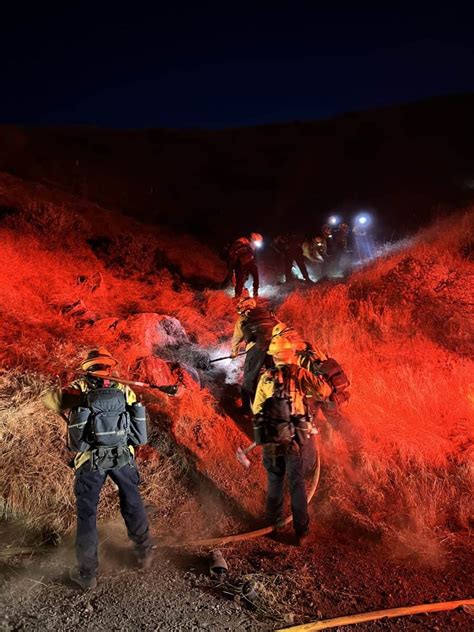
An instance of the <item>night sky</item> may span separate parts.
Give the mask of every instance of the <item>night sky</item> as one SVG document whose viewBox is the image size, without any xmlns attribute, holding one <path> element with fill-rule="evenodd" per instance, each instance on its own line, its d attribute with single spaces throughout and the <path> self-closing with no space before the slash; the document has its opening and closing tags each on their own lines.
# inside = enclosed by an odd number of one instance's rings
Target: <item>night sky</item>
<svg viewBox="0 0 474 632">
<path fill-rule="evenodd" d="M 406 8 L 389 8 L 382 3 L 258 2 L 251 4 L 232 2 L 212 5 L 198 2 L 168 3 L 168 8 L 150 7 L 134 2 L 102 8 L 84 2 L 66 3 L 52 10 L 39 3 L 31 10 L 17 4 L 2 11 L 0 30 L 1 77 L 0 90 L 0 122 L 47 125 L 83 124 L 127 128 L 160 127 L 199 127 L 216 128 L 295 120 L 314 120 L 345 112 L 474 90 L 474 54 L 472 17 L 456 3 L 425 4 L 422 11 L 415 1 Z"/>
</svg>

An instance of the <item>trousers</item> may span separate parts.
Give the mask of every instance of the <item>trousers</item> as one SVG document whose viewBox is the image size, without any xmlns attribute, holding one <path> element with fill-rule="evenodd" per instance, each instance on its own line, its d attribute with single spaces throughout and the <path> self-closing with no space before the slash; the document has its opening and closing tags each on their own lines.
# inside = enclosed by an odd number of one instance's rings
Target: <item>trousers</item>
<svg viewBox="0 0 474 632">
<path fill-rule="evenodd" d="M 305 475 L 314 464 L 315 456 L 314 442 L 311 440 L 303 446 L 292 444 L 286 448 L 267 446 L 264 450 L 263 463 L 267 473 L 267 490 L 266 513 L 267 518 L 272 524 L 283 518 L 284 498 L 284 488 L 285 474 L 288 478 L 294 529 L 297 535 L 306 534 L 309 530 L 309 519 L 305 480 Z"/>
<path fill-rule="evenodd" d="M 290 283 L 293 278 L 292 269 L 293 263 L 294 261 L 299 268 L 303 277 L 307 281 L 311 280 L 310 279 L 303 254 L 300 252 L 291 252 L 285 254 L 285 277 L 286 283 Z"/>
<path fill-rule="evenodd" d="M 260 371 L 265 364 L 269 342 L 265 342 L 261 341 L 250 348 L 246 355 L 243 370 L 242 395 L 243 404 L 245 408 L 250 409 L 251 404 L 255 396 L 259 378 Z"/>
<path fill-rule="evenodd" d="M 148 520 L 138 486 L 140 479 L 138 471 L 135 465 L 127 465 L 119 469 L 103 471 L 91 470 L 90 463 L 87 462 L 77 470 L 74 489 L 76 498 L 77 516 L 76 547 L 76 554 L 79 570 L 83 577 L 90 578 L 95 576 L 98 564 L 98 537 L 96 524 L 97 510 L 100 492 L 108 475 L 118 487 L 121 513 L 125 522 L 129 537 L 134 543 L 137 556 L 144 557 L 153 544 L 149 531 Z"/>
<path fill-rule="evenodd" d="M 235 291 L 235 297 L 241 297 L 244 285 L 250 274 L 253 279 L 253 295 L 254 297 L 258 296 L 259 286 L 259 275 L 257 266 L 254 260 L 244 264 L 238 262 L 235 269 L 236 280 Z"/>
</svg>

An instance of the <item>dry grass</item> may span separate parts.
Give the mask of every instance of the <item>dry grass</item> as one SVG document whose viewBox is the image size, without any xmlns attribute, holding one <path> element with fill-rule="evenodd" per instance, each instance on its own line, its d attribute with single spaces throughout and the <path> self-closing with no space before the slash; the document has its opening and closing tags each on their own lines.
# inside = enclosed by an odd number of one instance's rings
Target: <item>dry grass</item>
<svg viewBox="0 0 474 632">
<path fill-rule="evenodd" d="M 22 516 L 28 527 L 37 530 L 48 528 L 53 532 L 63 532 L 69 528 L 74 510 L 72 488 L 72 471 L 68 468 L 66 454 L 64 447 L 64 425 L 59 418 L 45 412 L 40 400 L 41 396 L 51 384 L 41 380 L 32 373 L 2 372 L 0 378 L 0 495 L 2 501 L 2 515 Z"/>
<path fill-rule="evenodd" d="M 96 256 L 86 240 L 94 234 L 92 224 L 83 218 L 78 234 L 78 213 L 64 206 L 45 202 L 41 204 L 29 203 L 18 213 L 8 217 L 7 226 L 0 227 L 3 247 L 0 252 L 0 308 L 2 315 L 0 366 L 10 370 L 3 373 L 2 392 L 5 403 L 1 423 L 3 446 L 0 462 L 1 475 L 0 496 L 4 499 L 3 514 L 27 516 L 29 526 L 36 528 L 44 527 L 56 532 L 69 531 L 75 518 L 72 488 L 73 474 L 66 464 L 71 455 L 64 448 L 64 425 L 60 418 L 44 409 L 40 401 L 41 391 L 51 385 L 41 375 L 59 375 L 63 384 L 73 377 L 73 370 L 88 347 L 105 343 L 117 354 L 124 368 L 132 365 L 121 342 L 112 332 L 98 339 L 88 323 L 103 318 L 124 318 L 135 313 L 162 313 L 177 317 L 186 329 L 190 339 L 212 346 L 219 342 L 233 319 L 232 301 L 225 295 L 194 291 L 172 272 L 158 267 L 152 270 L 156 252 L 165 252 L 177 265 L 179 256 L 191 276 L 205 277 L 211 273 L 215 257 L 188 238 L 178 244 L 159 230 L 149 231 L 145 239 L 131 226 L 131 236 L 126 245 L 121 233 L 112 235 L 110 256 Z M 159 395 L 152 407 L 152 426 L 157 422 L 161 430 L 152 432 L 151 447 L 140 451 L 139 458 L 144 476 L 143 494 L 146 501 L 157 506 L 155 514 L 168 522 L 192 501 L 193 487 L 190 454 L 177 450 L 171 452 L 165 444 L 169 440 L 163 418 L 177 412 L 170 410 L 167 398 Z M 100 503 L 100 518 L 109 517 L 117 510 L 116 493 L 107 485 Z M 214 415 L 212 397 L 195 394 L 188 402 L 199 399 L 200 423 L 205 425 Z M 186 361 L 193 364 L 205 355 L 196 345 L 190 345 L 186 352 Z M 209 301 L 219 313 L 219 318 L 210 320 L 207 315 Z M 20 404 L 8 408 L 8 399 L 15 391 Z M 61 232 L 74 234 L 78 238 L 61 241 Z M 119 257 L 123 267 L 119 268 L 114 256 Z M 193 269 L 190 262 L 195 258 L 198 265 Z M 39 424 L 31 424 L 32 417 L 39 419 Z M 197 414 L 195 401 L 190 410 Z M 34 396 L 30 388 L 33 384 L 36 389 Z"/>
<path fill-rule="evenodd" d="M 325 446 L 324 459 L 330 470 L 325 501 L 320 509 L 334 521 L 396 536 L 407 541 L 416 537 L 432 537 L 438 529 L 466 529 L 473 525 L 472 491 L 474 486 L 473 367 L 469 352 L 474 283 L 472 264 L 459 253 L 465 234 L 454 221 L 454 228 L 446 224 L 435 227 L 420 236 L 411 250 L 380 261 L 352 277 L 347 285 L 328 286 L 305 295 L 294 293 L 280 309 L 279 316 L 300 328 L 308 339 L 319 343 L 343 364 L 352 382 L 352 397 L 345 411 L 350 430 L 346 435 L 336 434 L 331 444 Z M 435 313 L 448 314 L 442 334 Z M 473 214 L 463 217 L 465 231 L 471 230 Z"/>
<path fill-rule="evenodd" d="M 472 233 L 472 212 L 459 221 L 464 222 L 435 226 L 412 242 L 409 250 L 393 248 L 391 254 L 353 276 L 347 284 L 319 286 L 306 293 L 293 292 L 281 307 L 278 316 L 301 330 L 306 338 L 325 347 L 344 365 L 352 381 L 352 397 L 346 411 L 351 431 L 335 434 L 331 443 L 323 446 L 327 474 L 325 495 L 319 497 L 318 511 L 334 524 L 351 525 L 397 537 L 401 541 L 435 535 L 439 529 L 463 529 L 472 524 L 474 367 L 472 360 L 472 263 L 464 251 Z M 11 370 L 1 374 L 1 411 L 0 494 L 3 512 L 26 515 L 32 527 L 50 525 L 52 530 L 67 531 L 73 521 L 72 474 L 66 464 L 62 420 L 44 410 L 38 397 L 50 383 L 40 376 L 60 375 L 64 383 L 87 346 L 106 343 L 113 352 L 122 348 L 111 331 L 98 341 L 88 322 L 103 318 L 124 318 L 133 313 L 154 312 L 178 317 L 195 346 L 189 348 L 189 362 L 198 362 L 199 347 L 219 348 L 231 332 L 235 314 L 232 300 L 223 292 L 197 290 L 181 278 L 217 280 L 223 271 L 217 259 L 190 239 L 176 240 L 162 230 L 151 231 L 143 241 L 137 224 L 124 225 L 119 217 L 111 227 L 112 244 L 122 244 L 116 235 L 131 231 L 130 249 L 121 255 L 130 271 L 126 276 L 113 265 L 109 255 L 93 252 L 86 240 L 99 234 L 90 216 L 63 205 L 36 205 L 10 220 L 10 227 L 0 227 L 0 310 L 2 317 L 0 366 Z M 187 467 L 207 473 L 227 495 L 235 491 L 235 474 L 230 462 L 238 435 L 231 432 L 232 421 L 217 412 L 215 399 L 206 391 L 191 391 L 173 403 L 160 396 L 152 406 L 152 422 L 162 431 L 152 434 L 152 451 L 142 453 L 146 498 L 171 518 L 180 502 L 184 507 L 193 492 Z M 170 453 L 159 437 L 170 429 L 189 451 Z M 116 511 L 115 493 L 108 488 L 101 505 L 102 518 Z M 156 252 L 161 252 L 172 270 L 153 268 Z M 239 484 L 250 499 L 255 481 L 249 479 Z M 78 238 L 60 237 L 80 225 Z M 132 366 L 125 355 L 120 358 L 123 367 Z M 51 241 L 47 241 L 48 226 L 54 224 Z"/>
<path fill-rule="evenodd" d="M 67 450 L 65 442 L 65 423 L 58 415 L 45 410 L 40 397 L 55 384 L 33 373 L 1 370 L 0 378 L 0 517 L 21 517 L 26 527 L 45 536 L 70 532 L 75 524 L 75 501 L 73 491 L 74 472 L 67 464 L 74 455 Z M 189 499 L 193 487 L 186 478 L 189 474 L 185 458 L 169 441 L 164 433 L 155 430 L 155 416 L 160 417 L 160 408 L 156 404 L 151 416 L 151 434 L 150 445 L 140 451 L 137 457 L 143 477 L 142 495 L 145 501 L 156 508 L 154 513 L 161 523 L 169 523 L 181 504 Z M 118 511 L 118 496 L 112 484 L 109 480 L 103 490 L 99 507 L 99 520 L 111 518 Z"/>
</svg>

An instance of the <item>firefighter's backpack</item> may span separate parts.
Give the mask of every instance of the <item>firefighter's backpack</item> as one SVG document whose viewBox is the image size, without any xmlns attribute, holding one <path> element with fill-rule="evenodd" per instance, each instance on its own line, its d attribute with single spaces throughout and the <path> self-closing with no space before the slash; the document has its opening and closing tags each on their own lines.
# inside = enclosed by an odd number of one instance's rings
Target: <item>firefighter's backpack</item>
<svg viewBox="0 0 474 632">
<path fill-rule="evenodd" d="M 259 341 L 265 341 L 268 345 L 271 339 L 273 330 L 278 321 L 274 315 L 268 309 L 256 307 L 250 311 L 242 324 L 243 335 L 246 342 Z"/>
<path fill-rule="evenodd" d="M 130 454 L 129 445 L 140 445 L 147 442 L 145 408 L 139 402 L 128 406 L 123 391 L 115 387 L 92 389 L 84 394 L 83 406 L 78 406 L 71 410 L 68 423 L 68 443 L 71 450 L 77 452 L 95 452 L 102 455 L 100 469 L 113 469 L 121 466 L 130 461 Z"/>
<path fill-rule="evenodd" d="M 265 401 L 261 413 L 258 418 L 260 434 L 256 433 L 256 443 L 271 443 L 279 445 L 289 445 L 295 437 L 295 428 L 294 421 L 292 417 L 292 405 L 289 384 L 289 375 L 287 367 L 276 367 L 270 370 L 271 374 L 270 378 L 274 384 L 273 395 Z"/>
<path fill-rule="evenodd" d="M 334 358 L 328 358 L 323 360 L 319 358 L 312 348 L 310 348 L 300 354 L 300 365 L 310 371 L 314 374 L 323 376 L 332 388 L 333 392 L 341 402 L 349 399 L 350 395 L 348 391 L 350 384 L 349 378 L 340 364 Z"/>
</svg>

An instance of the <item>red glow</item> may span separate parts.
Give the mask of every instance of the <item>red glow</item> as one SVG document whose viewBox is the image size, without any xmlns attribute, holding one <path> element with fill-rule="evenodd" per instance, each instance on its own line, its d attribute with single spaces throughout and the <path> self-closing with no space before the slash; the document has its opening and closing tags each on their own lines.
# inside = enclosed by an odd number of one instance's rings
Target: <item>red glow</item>
<svg viewBox="0 0 474 632">
<path fill-rule="evenodd" d="M 318 343 L 343 364 L 352 381 L 352 397 L 347 408 L 350 431 L 334 433 L 331 441 L 323 446 L 327 492 L 318 499 L 318 515 L 343 520 L 387 533 L 395 531 L 403 538 L 442 527 L 466 528 L 469 521 L 471 480 L 469 467 L 473 454 L 472 339 L 469 335 L 470 298 L 473 290 L 470 263 L 461 253 L 461 232 L 453 224 L 431 228 L 411 250 L 398 253 L 353 276 L 347 284 L 320 286 L 304 293 L 293 292 L 278 311 L 279 318 L 299 329 L 306 339 Z M 156 327 L 161 314 L 177 319 L 194 349 L 219 348 L 227 343 L 236 316 L 233 300 L 220 290 L 193 291 L 164 268 L 156 270 L 148 259 L 138 257 L 143 248 L 141 230 L 132 231 L 123 269 L 105 257 L 94 254 L 85 239 L 96 233 L 85 212 L 78 220 L 74 213 L 47 202 L 47 224 L 31 226 L 28 213 L 0 229 L 0 301 L 2 308 L 0 365 L 36 372 L 45 377 L 60 375 L 67 380 L 87 347 L 105 345 L 119 360 L 123 376 L 132 378 L 158 370 L 162 381 L 174 379 L 167 366 L 152 356 L 160 353 L 159 346 L 177 340 L 179 326 L 166 341 Z M 220 412 L 219 400 L 210 391 L 197 389 L 189 376 L 184 396 L 174 400 L 158 394 L 154 399 L 156 419 L 167 418 L 176 441 L 194 455 L 194 467 L 249 513 L 258 516 L 263 502 L 262 470 L 255 466 L 245 479 L 234 457 L 235 449 L 246 441 L 231 418 Z M 157 232 L 146 237 L 147 248 L 161 248 L 185 277 L 198 275 L 216 284 L 223 276 L 223 264 L 210 252 L 190 238 L 179 239 Z M 113 225 L 112 241 L 130 227 L 118 215 Z M 140 456 L 149 463 L 159 459 L 144 449 Z M 72 230 L 81 219 L 81 231 Z M 472 222 L 472 212 L 463 221 Z M 37 458 L 27 453 L 21 459 Z"/>
</svg>

